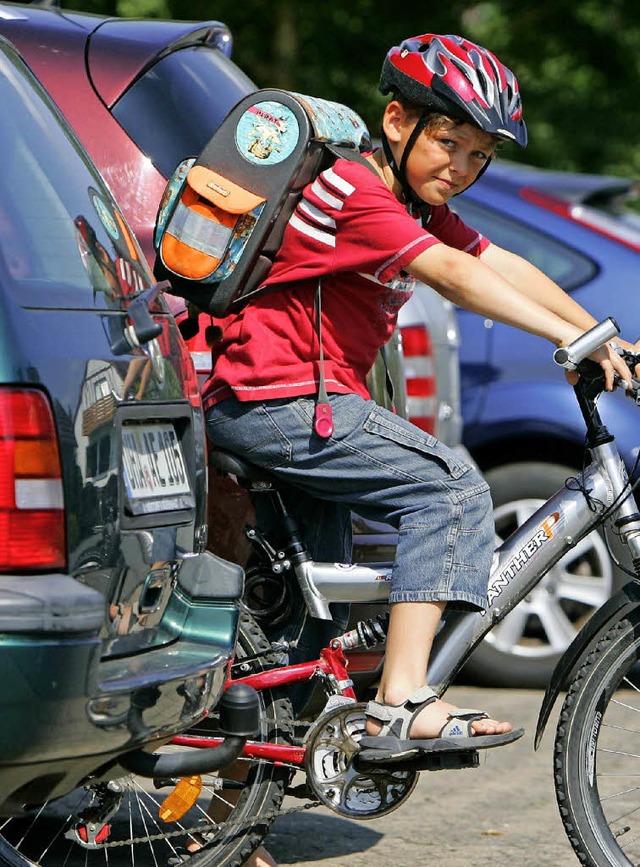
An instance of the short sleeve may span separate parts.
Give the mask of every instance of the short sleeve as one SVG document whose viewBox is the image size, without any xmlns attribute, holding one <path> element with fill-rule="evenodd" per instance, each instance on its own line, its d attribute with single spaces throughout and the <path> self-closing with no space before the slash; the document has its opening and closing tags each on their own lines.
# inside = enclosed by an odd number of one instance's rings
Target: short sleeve
<svg viewBox="0 0 640 867">
<path fill-rule="evenodd" d="M 282 244 L 267 280 L 267 284 L 310 279 L 349 272 L 356 272 L 386 283 L 392 279 L 420 253 L 438 241 L 409 215 L 380 179 L 363 164 L 340 159 L 306 187 L 285 231 Z"/>
<path fill-rule="evenodd" d="M 427 229 L 447 245 L 471 254 L 477 257 L 489 246 L 490 242 L 484 236 L 464 222 L 448 205 L 441 205 L 432 209 Z"/>
</svg>

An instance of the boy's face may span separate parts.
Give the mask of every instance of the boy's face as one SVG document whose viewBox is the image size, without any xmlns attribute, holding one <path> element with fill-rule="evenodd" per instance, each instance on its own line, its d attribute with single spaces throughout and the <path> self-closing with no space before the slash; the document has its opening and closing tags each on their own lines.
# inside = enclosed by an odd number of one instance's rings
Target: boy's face
<svg viewBox="0 0 640 867">
<path fill-rule="evenodd" d="M 410 186 L 421 199 L 431 205 L 444 204 L 454 195 L 463 191 L 475 180 L 487 161 L 494 153 L 496 146 L 495 138 L 471 124 L 465 123 L 460 124 L 446 119 L 432 129 L 428 126 L 418 137 L 410 152 L 406 167 L 407 180 Z M 416 122 L 415 116 L 408 115 L 401 106 L 392 125 L 394 139 L 391 143 L 398 163 Z"/>
</svg>

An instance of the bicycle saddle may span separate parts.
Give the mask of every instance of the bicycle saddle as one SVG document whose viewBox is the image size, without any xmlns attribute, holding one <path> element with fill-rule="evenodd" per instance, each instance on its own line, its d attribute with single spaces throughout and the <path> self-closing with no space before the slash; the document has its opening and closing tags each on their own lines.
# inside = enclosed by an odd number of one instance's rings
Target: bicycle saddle
<svg viewBox="0 0 640 867">
<path fill-rule="evenodd" d="M 209 453 L 209 464 L 223 473 L 234 475 L 239 479 L 243 479 L 253 483 L 258 482 L 277 484 L 277 477 L 270 473 L 269 471 L 247 461 L 235 453 L 216 447 L 212 447 Z"/>
</svg>

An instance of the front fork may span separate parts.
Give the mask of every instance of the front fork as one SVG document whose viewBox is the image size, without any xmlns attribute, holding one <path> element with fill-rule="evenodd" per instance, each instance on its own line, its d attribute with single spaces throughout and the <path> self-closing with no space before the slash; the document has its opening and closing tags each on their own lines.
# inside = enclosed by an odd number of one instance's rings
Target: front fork
<svg viewBox="0 0 640 867">
<path fill-rule="evenodd" d="M 602 467 L 611 482 L 613 491 L 625 492 L 620 498 L 620 504 L 616 512 L 615 524 L 623 541 L 629 548 L 636 577 L 640 581 L 640 516 L 633 492 L 629 485 L 627 472 L 618 452 L 610 442 L 593 448 L 594 458 Z"/>
</svg>

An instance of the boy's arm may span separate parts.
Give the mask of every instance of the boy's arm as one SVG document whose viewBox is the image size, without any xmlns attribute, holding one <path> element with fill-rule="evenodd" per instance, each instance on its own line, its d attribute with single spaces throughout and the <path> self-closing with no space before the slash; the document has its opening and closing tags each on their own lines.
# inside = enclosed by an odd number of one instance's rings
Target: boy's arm
<svg viewBox="0 0 640 867">
<path fill-rule="evenodd" d="M 556 285 L 545 276 L 539 292 L 534 287 L 535 280 L 530 274 L 525 281 L 531 297 L 486 262 L 487 249 L 479 259 L 439 242 L 421 253 L 404 268 L 408 273 L 426 283 L 455 304 L 476 313 L 547 339 L 557 346 L 566 346 L 594 324 L 595 320 L 570 299 L 567 305 L 556 294 L 566 295 L 558 286 L 554 292 L 546 284 Z M 613 387 L 614 368 L 624 380 L 629 380 L 629 371 L 622 359 L 608 347 L 604 347 L 591 357 L 600 364 L 605 374 L 606 385 L 609 390 Z M 490 254 L 490 258 L 505 260 Z M 531 266 L 536 274 L 542 273 Z M 542 303 L 536 299 L 541 295 Z"/>
<path fill-rule="evenodd" d="M 596 324 L 596 320 L 569 295 L 535 266 L 523 258 L 495 245 L 491 244 L 478 258 L 506 279 L 522 293 L 534 299 L 547 309 L 554 312 L 567 321 L 585 330 Z"/>
</svg>

